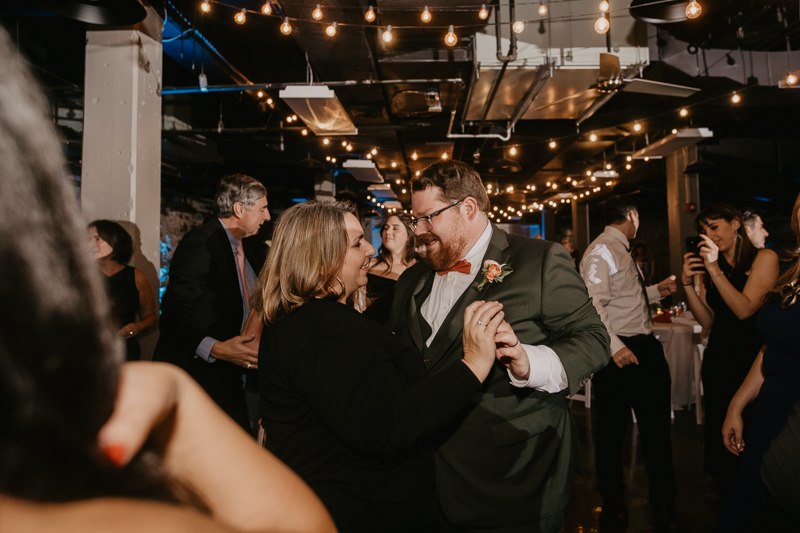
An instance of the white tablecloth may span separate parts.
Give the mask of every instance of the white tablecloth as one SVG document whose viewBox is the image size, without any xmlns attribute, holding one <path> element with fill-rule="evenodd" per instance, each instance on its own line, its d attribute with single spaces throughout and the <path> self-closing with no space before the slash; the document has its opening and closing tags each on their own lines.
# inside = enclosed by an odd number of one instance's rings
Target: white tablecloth
<svg viewBox="0 0 800 533">
<path fill-rule="evenodd" d="M 654 334 L 663 345 L 672 380 L 672 398 L 673 410 L 681 409 L 695 402 L 695 380 L 700 378 L 694 375 L 694 359 L 699 341 L 700 326 L 693 320 L 688 318 L 677 318 L 673 323 L 654 323 Z"/>
</svg>

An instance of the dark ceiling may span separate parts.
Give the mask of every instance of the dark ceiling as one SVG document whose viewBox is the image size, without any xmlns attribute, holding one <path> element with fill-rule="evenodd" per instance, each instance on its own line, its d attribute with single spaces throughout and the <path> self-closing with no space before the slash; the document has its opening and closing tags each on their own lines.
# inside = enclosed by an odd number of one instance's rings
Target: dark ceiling
<svg viewBox="0 0 800 533">
<path fill-rule="evenodd" d="M 365 199 L 367 184 L 355 181 L 341 166 L 345 158 L 364 158 L 375 147 L 374 161 L 404 206 L 410 202 L 406 184 L 414 172 L 439 159 L 443 153 L 471 164 L 500 190 L 515 189 L 493 199 L 494 203 L 520 206 L 543 200 L 546 181 L 558 182 L 563 190 L 572 190 L 566 179 L 609 164 L 620 173 L 613 190 L 665 194 L 664 161 L 634 161 L 627 171 L 625 155 L 671 133 L 672 128 L 707 127 L 714 131 L 714 138 L 699 145 L 701 158 L 708 163 L 701 172 L 702 199 L 726 200 L 739 205 L 768 204 L 786 211 L 796 191 L 800 167 L 798 135 L 800 91 L 779 89 L 752 78 L 746 85 L 725 77 L 693 76 L 656 59 L 667 39 L 678 40 L 702 53 L 716 49 L 776 51 L 799 48 L 800 15 L 796 0 L 705 0 L 702 18 L 659 27 L 644 78 L 701 89 L 685 99 L 621 91 L 577 128 L 574 119 L 519 120 L 507 142 L 497 138 L 446 138 L 452 120 L 452 132 L 472 134 L 505 133 L 508 120 L 466 121 L 464 115 L 476 73 L 474 35 L 486 28 L 476 14 L 482 3 L 497 10 L 498 2 L 426 0 L 433 15 L 432 28 L 419 29 L 420 4 L 406 0 L 333 0 L 321 2 L 325 21 L 338 21 L 336 38 L 325 35 L 326 23 L 313 22 L 311 13 L 318 1 L 295 0 L 272 3 L 273 16 L 260 15 L 262 0 L 212 1 L 209 14 L 200 12 L 200 0 L 154 0 L 150 2 L 164 18 L 164 114 L 188 124 L 191 131 L 163 131 L 162 189 L 197 196 L 210 196 L 218 176 L 231 172 L 248 172 L 268 184 L 274 203 L 312 196 L 315 177 L 328 172 L 340 189 L 348 188 Z M 9 0 L 0 7 L 0 21 L 16 40 L 57 106 L 81 110 L 86 32 L 96 27 L 47 12 L 30 0 Z M 314 82 L 353 82 L 335 91 L 359 132 L 358 136 L 332 138 L 329 144 L 285 120 L 294 113 L 278 97 L 278 86 L 307 83 L 310 74 Z M 80 169 L 80 134 L 65 128 L 70 163 Z M 428 111 L 418 106 L 422 92 L 438 92 L 442 111 Z M 458 27 L 458 43 L 450 49 L 441 41 L 447 23 Z M 387 24 L 403 35 L 387 45 L 379 36 Z M 287 36 L 280 33 L 281 16 L 289 17 L 293 32 Z M 206 73 L 211 92 L 199 92 L 198 74 Z M 236 24 L 232 16 L 243 8 L 248 10 L 246 24 Z M 367 24 L 363 14 L 372 4 L 378 20 Z M 252 84 L 270 88 L 259 98 L 256 86 L 244 91 L 237 85 Z M 744 99 L 737 106 L 730 103 L 729 96 L 735 89 Z M 508 21 L 508 0 L 502 2 L 503 21 Z M 611 188 L 605 188 L 590 201 L 599 202 Z M 689 117 L 677 116 L 680 106 L 690 109 Z M 633 131 L 636 121 L 645 126 L 641 132 Z M 340 141 L 350 142 L 353 151 L 346 151 Z M 594 143 L 587 139 L 591 131 L 599 137 Z M 567 218 L 570 209 L 561 209 L 559 216 Z"/>
</svg>

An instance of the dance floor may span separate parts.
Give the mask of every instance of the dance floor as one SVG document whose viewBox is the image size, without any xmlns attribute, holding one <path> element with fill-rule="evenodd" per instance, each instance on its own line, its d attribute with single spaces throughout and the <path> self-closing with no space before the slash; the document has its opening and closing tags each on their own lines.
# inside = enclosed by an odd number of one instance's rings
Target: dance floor
<svg viewBox="0 0 800 533">
<path fill-rule="evenodd" d="M 695 411 L 675 411 L 672 436 L 673 451 L 678 487 L 676 509 L 680 517 L 685 533 L 706 533 L 713 530 L 727 491 L 725 487 L 702 472 L 702 456 L 703 426 L 696 424 Z M 593 425 L 597 421 L 592 415 L 593 409 L 586 409 L 583 402 L 572 400 L 571 410 L 580 434 L 583 461 L 586 471 L 585 477 L 576 476 L 572 488 L 572 498 L 565 512 L 563 533 L 580 533 L 622 531 L 601 528 L 598 522 L 602 500 L 596 489 L 597 482 L 595 467 L 594 445 L 591 436 Z M 654 531 L 651 519 L 651 509 L 647 498 L 648 482 L 636 426 L 629 424 L 623 458 L 625 467 L 626 485 L 625 497 L 629 512 L 630 522 L 626 531 L 633 533 Z"/>
</svg>

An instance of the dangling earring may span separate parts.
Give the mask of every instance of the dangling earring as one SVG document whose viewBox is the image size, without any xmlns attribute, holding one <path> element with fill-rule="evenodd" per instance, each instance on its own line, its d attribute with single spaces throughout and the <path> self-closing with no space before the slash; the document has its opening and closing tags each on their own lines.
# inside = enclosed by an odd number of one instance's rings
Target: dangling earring
<svg viewBox="0 0 800 533">
<path fill-rule="evenodd" d="M 345 294 L 346 292 L 345 286 L 341 279 L 337 276 L 334 276 L 337 280 L 339 283 L 341 287 L 341 294 Z"/>
</svg>

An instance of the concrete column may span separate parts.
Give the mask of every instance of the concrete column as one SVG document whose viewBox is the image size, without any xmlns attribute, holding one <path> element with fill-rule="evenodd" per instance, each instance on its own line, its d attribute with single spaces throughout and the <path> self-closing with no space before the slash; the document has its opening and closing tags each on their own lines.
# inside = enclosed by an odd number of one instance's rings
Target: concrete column
<svg viewBox="0 0 800 533">
<path fill-rule="evenodd" d="M 588 204 L 578 202 L 574 200 L 571 203 L 572 209 L 573 244 L 581 253 L 586 251 L 590 243 L 590 236 L 589 213 Z"/>
<path fill-rule="evenodd" d="M 678 277 L 678 291 L 676 295 L 678 300 L 685 300 L 685 292 L 680 283 L 680 275 L 683 263 L 683 255 L 686 251 L 684 241 L 685 237 L 697 234 L 693 224 L 699 210 L 699 182 L 697 174 L 683 174 L 687 166 L 697 160 L 697 146 L 690 146 L 666 156 L 666 167 L 670 260 L 670 271 Z"/>
<path fill-rule="evenodd" d="M 162 42 L 163 22 L 152 7 L 147 7 L 148 17 L 138 25 L 130 27 L 87 31 L 81 200 L 84 219 L 88 222 L 95 219 L 108 219 L 120 223 L 133 236 L 135 252 L 131 264 L 145 273 L 157 299 L 159 284 L 158 269 L 160 265 L 160 207 Z M 143 357 L 150 360 L 157 337 L 156 332 L 140 339 Z"/>
</svg>

